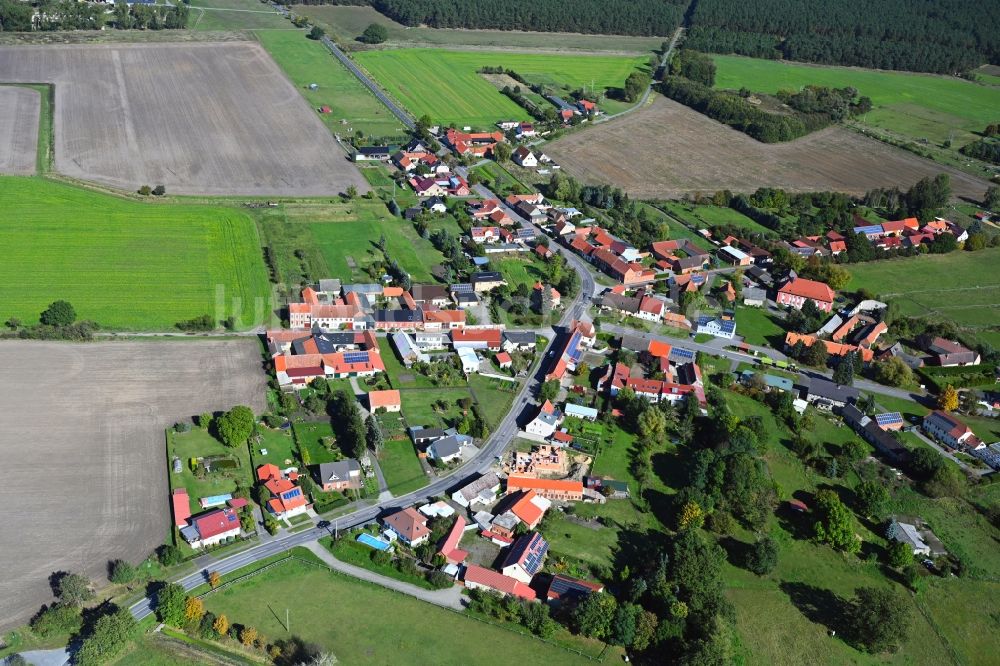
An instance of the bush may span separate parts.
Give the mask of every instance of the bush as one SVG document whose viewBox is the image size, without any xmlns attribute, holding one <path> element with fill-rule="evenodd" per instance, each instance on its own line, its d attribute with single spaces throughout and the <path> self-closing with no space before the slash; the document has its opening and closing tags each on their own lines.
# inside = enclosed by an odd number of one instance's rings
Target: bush
<svg viewBox="0 0 1000 666">
<path fill-rule="evenodd" d="M 47 325 L 60 327 L 72 325 L 76 318 L 76 314 L 75 310 L 71 304 L 64 300 L 59 300 L 50 304 L 46 310 L 41 313 L 40 318 L 41 323 Z"/>
<path fill-rule="evenodd" d="M 426 578 L 429 584 L 435 589 L 446 589 L 451 587 L 454 583 L 454 579 L 450 576 L 440 571 L 433 571 L 427 574 Z"/>
<path fill-rule="evenodd" d="M 181 562 L 183 560 L 179 549 L 171 544 L 164 544 L 158 548 L 156 553 L 158 561 L 164 566 L 172 566 Z"/>
<path fill-rule="evenodd" d="M 152 190 L 151 189 L 148 185 L 144 185 L 139 188 L 138 193 L 143 196 L 148 196 L 150 195 Z"/>
<path fill-rule="evenodd" d="M 768 535 L 757 540 L 749 549 L 747 553 L 746 564 L 746 568 L 757 575 L 765 575 L 773 571 L 777 564 L 778 556 L 778 543 Z"/>
<path fill-rule="evenodd" d="M 75 663 L 85 666 L 108 663 L 124 651 L 127 647 L 137 636 L 139 632 L 138 623 L 127 609 L 119 609 L 112 613 L 101 616 L 96 622 L 90 636 L 84 641 L 76 655 Z"/>
<path fill-rule="evenodd" d="M 133 581 L 136 577 L 137 571 L 136 567 L 126 561 L 118 559 L 110 563 L 109 570 L 109 579 L 112 583 L 121 584 L 125 584 Z"/>
<path fill-rule="evenodd" d="M 325 36 L 325 32 L 321 27 L 317 26 L 313 26 L 308 34 L 308 38 L 314 40 L 319 40 Z"/>
<path fill-rule="evenodd" d="M 388 38 L 388 31 L 386 27 L 376 23 L 371 23 L 365 30 L 359 39 L 359 41 L 368 44 L 380 44 L 385 42 Z"/>
<path fill-rule="evenodd" d="M 56 603 L 42 608 L 32 619 L 30 623 L 31 630 L 40 636 L 45 637 L 62 634 L 72 634 L 78 632 L 83 624 L 80 607 L 63 603 Z"/>
<path fill-rule="evenodd" d="M 152 194 L 156 196 L 163 196 L 166 191 L 164 185 L 160 184 L 155 187 L 152 191 Z"/>
</svg>

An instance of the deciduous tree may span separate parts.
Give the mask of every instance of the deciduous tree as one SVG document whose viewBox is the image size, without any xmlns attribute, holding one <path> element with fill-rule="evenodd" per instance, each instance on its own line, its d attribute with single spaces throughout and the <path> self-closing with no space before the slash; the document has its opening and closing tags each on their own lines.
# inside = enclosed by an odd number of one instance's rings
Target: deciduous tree
<svg viewBox="0 0 1000 666">
<path fill-rule="evenodd" d="M 234 447 L 246 443 L 253 431 L 255 423 L 254 415 L 251 409 L 245 406 L 236 406 L 216 419 L 216 428 L 220 439 L 227 447 Z"/>
<path fill-rule="evenodd" d="M 866 587 L 857 589 L 851 612 L 851 621 L 854 632 L 862 646 L 870 653 L 895 652 L 903 642 L 907 640 L 912 623 L 911 604 L 902 593 L 887 587 Z"/>
<path fill-rule="evenodd" d="M 955 387 L 949 384 L 944 389 L 939 396 L 937 403 L 938 408 L 949 412 L 957 409 L 959 405 L 959 397 L 958 392 Z"/>
</svg>

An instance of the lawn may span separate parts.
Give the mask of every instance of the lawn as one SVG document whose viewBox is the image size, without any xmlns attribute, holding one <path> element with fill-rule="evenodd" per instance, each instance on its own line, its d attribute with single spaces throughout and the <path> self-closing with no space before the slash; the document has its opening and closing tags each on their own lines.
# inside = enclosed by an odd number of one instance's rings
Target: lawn
<svg viewBox="0 0 1000 666">
<path fill-rule="evenodd" d="M 699 221 L 688 217 L 685 209 L 681 204 L 674 202 L 659 202 L 656 207 L 646 204 L 641 204 L 652 218 L 665 222 L 669 229 L 669 238 L 676 240 L 686 239 L 691 241 L 695 246 L 707 251 L 714 251 L 715 247 L 703 237 L 678 220 L 691 224 L 698 228 L 704 226 Z M 661 208 L 667 211 L 670 215 L 665 214 Z"/>
<path fill-rule="evenodd" d="M 444 29 L 424 27 L 408 27 L 396 22 L 368 6 L 307 6 L 294 7 L 295 14 L 307 16 L 344 44 L 351 44 L 373 22 L 387 27 L 389 44 L 418 44 L 442 46 L 472 46 L 498 48 L 628 52 L 647 55 L 660 47 L 666 37 L 645 37 L 614 35 L 601 35 L 488 30 Z"/>
<path fill-rule="evenodd" d="M 169 483 L 171 490 L 182 487 L 187 489 L 191 511 L 195 514 L 205 511 L 197 501 L 201 498 L 235 492 L 238 481 L 248 488 L 253 485 L 253 471 L 247 446 L 227 447 L 206 431 L 198 427 L 187 433 L 168 432 Z M 189 459 L 210 456 L 225 456 L 235 461 L 239 465 L 235 469 L 215 471 L 198 477 L 192 470 Z M 180 458 L 182 471 L 178 473 L 173 471 L 173 457 Z"/>
<path fill-rule="evenodd" d="M 736 318 L 737 324 L 737 334 L 743 337 L 745 342 L 752 345 L 769 346 L 780 349 L 783 345 L 785 330 L 780 324 L 781 319 L 765 308 L 739 306 L 737 310 Z"/>
<path fill-rule="evenodd" d="M 255 34 L 259 41 L 282 69 L 314 110 L 324 105 L 329 106 L 333 112 L 319 116 L 333 133 L 346 138 L 358 132 L 374 137 L 403 137 L 405 132 L 398 120 L 381 102 L 318 41 L 308 39 L 303 31 L 262 31 Z M 309 90 L 309 84 L 318 84 L 318 90 Z"/>
<path fill-rule="evenodd" d="M 341 458 L 336 451 L 329 448 L 324 444 L 324 439 L 329 438 L 335 438 L 332 426 L 328 421 L 318 422 L 294 423 L 293 428 L 295 438 L 299 451 L 304 455 L 308 455 L 310 465 L 316 465 L 326 462 L 333 462 Z M 335 441 L 332 439 L 328 439 L 325 441 Z"/>
<path fill-rule="evenodd" d="M 463 398 L 471 398 L 471 393 L 467 387 L 456 387 L 452 388 L 416 389 L 401 389 L 402 410 L 408 427 L 420 426 L 448 428 L 462 417 L 462 410 L 457 401 Z M 442 400 L 447 404 L 447 408 L 442 412 L 434 410 L 433 403 Z"/>
<path fill-rule="evenodd" d="M 0 177 L 0 244 L 5 250 L 0 270 L 0 318 L 16 317 L 26 324 L 37 323 L 40 312 L 54 300 L 63 299 L 73 303 L 79 319 L 92 319 L 105 328 L 140 330 L 172 329 L 177 322 L 208 314 L 219 320 L 235 315 L 238 328 L 249 328 L 264 321 L 270 309 L 269 286 L 253 221 L 242 212 L 226 207 L 176 203 L 132 201 L 38 178 Z"/>
<path fill-rule="evenodd" d="M 383 260 L 383 256 L 377 245 L 381 237 L 385 237 L 388 256 L 396 260 L 414 282 L 433 281 L 431 269 L 442 262 L 443 257 L 428 240 L 419 237 L 412 225 L 392 215 L 381 201 L 359 198 L 349 201 L 289 203 L 255 212 L 266 245 L 271 248 L 280 281 L 288 285 L 330 277 L 342 279 L 346 282 L 371 282 L 372 278 L 365 269 L 372 263 Z M 441 225 L 447 224 L 448 220 L 443 218 Z"/>
<path fill-rule="evenodd" d="M 953 77 L 926 74 L 869 70 L 854 68 L 811 65 L 741 57 L 740 56 L 713 56 L 717 66 L 716 87 L 730 89 L 746 87 L 755 92 L 774 93 L 782 89 L 797 89 L 810 84 L 838 87 L 850 86 L 872 99 L 875 108 L 861 120 L 865 124 L 879 127 L 917 139 L 925 138 L 940 144 L 953 134 L 955 146 L 961 146 L 974 138 L 973 132 L 981 131 L 988 124 L 996 121 L 996 109 L 1000 107 L 1000 88 L 980 85 Z"/>
<path fill-rule="evenodd" d="M 260 442 L 251 444 L 251 455 L 255 469 L 261 465 L 270 463 L 282 468 L 299 465 L 298 454 L 291 428 L 283 429 L 271 429 L 260 425 L 259 430 Z M 267 451 L 267 455 L 259 453 L 262 449 Z"/>
<path fill-rule="evenodd" d="M 385 442 L 379 459 L 379 466 L 384 476 L 389 490 L 396 496 L 404 495 L 426 485 L 429 481 L 418 458 L 411 440 L 407 439 Z"/>
<path fill-rule="evenodd" d="M 1000 321 L 1000 272 L 995 269 L 1000 261 L 1000 247 L 974 252 L 958 251 L 942 255 L 929 255 L 851 265 L 849 269 L 853 277 L 847 288 L 853 290 L 865 288 L 881 298 L 897 301 L 902 314 L 913 316 L 931 316 L 938 319 L 947 319 L 978 334 L 986 332 L 987 327 L 996 328 Z"/>
<path fill-rule="evenodd" d="M 189 29 L 201 31 L 221 31 L 259 29 L 282 30 L 294 30 L 292 23 L 267 5 L 255 0 L 190 0 Z"/>
<path fill-rule="evenodd" d="M 469 384 L 483 417 L 491 429 L 495 428 L 510 410 L 514 398 L 521 386 L 520 382 L 517 383 L 485 377 L 474 373 L 469 380 Z"/>
<path fill-rule="evenodd" d="M 502 273 L 512 291 L 515 291 L 522 283 L 532 290 L 535 284 L 545 276 L 546 263 L 531 252 L 503 258 L 491 259 L 491 264 L 494 269 Z"/>
<path fill-rule="evenodd" d="M 522 118 L 526 113 L 521 107 L 505 96 L 477 72 L 482 66 L 502 66 L 515 71 L 529 81 L 547 86 L 564 94 L 579 88 L 592 86 L 601 91 L 609 87 L 621 87 L 631 71 L 646 64 L 646 58 L 615 56 L 577 56 L 480 51 L 452 51 L 437 49 L 400 49 L 358 52 L 354 57 L 390 94 L 416 116 L 429 115 L 435 123 L 490 127 L 502 118 Z"/>
<path fill-rule="evenodd" d="M 205 598 L 206 609 L 225 614 L 233 622 L 252 625 L 271 641 L 296 637 L 320 645 L 334 653 L 343 664 L 410 664 L 418 654 L 420 662 L 456 666 L 469 663 L 507 665 L 510 654 L 531 654 L 533 661 L 555 665 L 580 663 L 579 656 L 530 637 L 508 631 L 420 601 L 411 597 L 300 562 L 289 562 Z M 295 630 L 289 634 L 284 624 L 286 606 Z M 419 626 L 434 630 L 416 630 Z"/>
<path fill-rule="evenodd" d="M 669 211 L 684 221 L 698 228 L 702 228 L 725 225 L 741 228 L 750 233 L 763 234 L 770 237 L 776 236 L 774 232 L 739 212 L 727 207 L 708 205 L 697 205 L 675 202 L 668 204 Z"/>
</svg>

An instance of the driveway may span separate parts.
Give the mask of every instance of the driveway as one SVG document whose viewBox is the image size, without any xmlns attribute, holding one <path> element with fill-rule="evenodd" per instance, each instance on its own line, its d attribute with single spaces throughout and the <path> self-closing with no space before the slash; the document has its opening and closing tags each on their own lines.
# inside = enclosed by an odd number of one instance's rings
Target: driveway
<svg viewBox="0 0 1000 666">
<path fill-rule="evenodd" d="M 461 588 L 457 586 L 441 590 L 429 590 L 372 572 L 366 569 L 345 563 L 337 559 L 324 547 L 317 542 L 313 541 L 304 546 L 310 550 L 321 560 L 336 571 L 391 589 L 439 606 L 459 611 L 464 609 L 462 602 Z"/>
</svg>

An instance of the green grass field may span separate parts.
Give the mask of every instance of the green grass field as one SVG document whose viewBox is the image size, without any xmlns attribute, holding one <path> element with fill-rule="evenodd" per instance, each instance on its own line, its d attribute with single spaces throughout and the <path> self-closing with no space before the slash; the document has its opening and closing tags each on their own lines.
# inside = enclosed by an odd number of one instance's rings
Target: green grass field
<svg viewBox="0 0 1000 666">
<path fill-rule="evenodd" d="M 359 52 L 354 57 L 390 94 L 416 116 L 429 115 L 435 123 L 481 126 L 491 126 L 502 118 L 522 118 L 526 111 L 506 97 L 476 71 L 483 66 L 502 66 L 516 71 L 528 80 L 568 92 L 574 89 L 593 86 L 600 91 L 608 87 L 621 87 L 629 73 L 635 68 L 646 64 L 646 59 L 620 56 L 579 56 L 480 51 L 453 51 L 437 49 L 401 49 Z"/>
<path fill-rule="evenodd" d="M 490 30 L 440 29 L 425 27 L 408 27 L 398 23 L 369 7 L 324 5 L 320 6 L 294 6 L 295 13 L 307 16 L 344 44 L 351 44 L 372 22 L 384 25 L 388 31 L 388 44 L 410 44 L 442 46 L 466 46 L 521 49 L 582 50 L 645 53 L 658 49 L 666 38 L 660 37 L 641 37 L 614 35 L 591 35 L 568 33 L 549 33 Z"/>
<path fill-rule="evenodd" d="M 108 329 L 170 330 L 177 322 L 208 314 L 219 320 L 233 314 L 240 328 L 247 328 L 266 320 L 270 302 L 268 281 L 261 257 L 258 236 L 252 220 L 242 212 L 226 207 L 177 203 L 132 201 L 37 178 L 0 177 L 0 244 L 4 249 L 4 260 L 0 265 L 0 318 L 16 317 L 26 324 L 38 322 L 38 315 L 52 300 L 65 299 L 74 305 L 79 319 L 92 319 Z"/>
<path fill-rule="evenodd" d="M 656 207 L 646 204 L 641 204 L 652 219 L 658 219 L 664 222 L 669 228 L 669 238 L 675 240 L 686 239 L 691 241 L 695 246 L 708 251 L 714 251 L 715 247 L 703 237 L 677 220 L 681 220 L 700 228 L 704 226 L 702 222 L 694 218 L 689 217 L 684 206 L 676 202 L 659 202 Z M 663 210 L 667 211 L 670 215 L 664 214 Z"/>
<path fill-rule="evenodd" d="M 348 281 L 370 282 L 372 278 L 364 269 L 373 262 L 383 260 L 376 243 L 385 235 L 389 255 L 409 272 L 414 282 L 433 281 L 431 269 L 442 262 L 443 257 L 428 240 L 419 237 L 411 224 L 392 215 L 381 201 L 358 198 L 350 201 L 287 203 L 275 208 L 254 211 L 266 245 L 271 246 L 278 268 L 278 279 L 286 284 L 297 284 L 304 280 L 314 281 L 321 278 L 336 277 Z M 451 218 L 444 218 L 439 225 L 456 225 Z M 438 223 L 431 223 L 432 230 Z"/>
<path fill-rule="evenodd" d="M 737 332 L 748 344 L 781 348 L 785 335 L 785 331 L 780 325 L 777 317 L 764 308 L 748 307 L 740 306 L 737 312 Z"/>
<path fill-rule="evenodd" d="M 796 89 L 809 84 L 839 87 L 853 86 L 873 100 L 874 109 L 862 119 L 863 123 L 882 128 L 917 139 L 925 138 L 936 143 L 944 142 L 954 132 L 953 142 L 958 147 L 973 139 L 972 132 L 981 131 L 988 124 L 997 120 L 996 110 L 1000 107 L 1000 88 L 976 84 L 956 78 L 936 75 L 811 65 L 741 57 L 740 56 L 713 56 L 717 65 L 716 88 L 737 89 L 744 86 L 756 92 L 774 93 L 781 89 Z"/>
<path fill-rule="evenodd" d="M 774 232 L 744 215 L 730 208 L 711 205 L 695 205 L 676 202 L 671 202 L 668 208 L 669 212 L 686 222 L 699 228 L 703 228 L 721 225 L 728 225 L 744 229 L 748 232 L 764 234 L 768 236 L 775 236 Z"/>
<path fill-rule="evenodd" d="M 379 462 L 380 467 L 389 489 L 396 496 L 404 495 L 425 485 L 430 481 L 424 472 L 413 445 L 408 438 L 404 440 L 388 441 L 384 444 Z"/>
<path fill-rule="evenodd" d="M 258 29 L 295 30 L 291 22 L 283 17 L 267 5 L 257 0 L 191 0 L 188 28 L 197 31 L 220 31 Z"/>
<path fill-rule="evenodd" d="M 932 255 L 851 265 L 849 269 L 853 277 L 847 288 L 853 290 L 865 288 L 878 295 L 898 302 L 902 314 L 916 316 L 925 315 L 950 320 L 978 335 L 996 334 L 1000 325 L 1000 272 L 997 268 L 1000 257 L 1000 249 L 992 248 L 976 252 L 958 251 L 943 255 Z"/>
<path fill-rule="evenodd" d="M 329 422 L 322 422 L 315 422 L 297 423 L 293 425 L 294 436 L 300 452 L 308 452 L 311 466 L 327 462 L 334 462 L 338 456 L 324 445 L 324 438 L 335 438 L 332 426 Z"/>
<path fill-rule="evenodd" d="M 320 645 L 334 653 L 343 664 L 385 664 L 430 663 L 443 665 L 478 664 L 508 664 L 510 654 L 530 654 L 533 661 L 555 665 L 580 663 L 580 656 L 530 637 L 471 619 L 398 593 L 300 562 L 289 562 L 205 598 L 206 608 L 216 613 L 225 613 L 231 621 L 254 626 L 270 640 L 285 639 L 294 636 Z M 285 629 L 283 608 L 289 608 L 291 634 Z"/>
<path fill-rule="evenodd" d="M 314 110 L 324 105 L 330 106 L 332 113 L 319 115 L 331 131 L 343 137 L 348 137 L 360 131 L 366 135 L 398 137 L 406 134 L 399 121 L 319 42 L 308 39 L 303 31 L 261 31 L 255 34 L 260 42 L 285 73 Z M 314 82 L 318 85 L 318 90 L 311 90 L 307 87 Z"/>
</svg>

